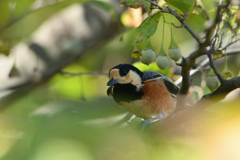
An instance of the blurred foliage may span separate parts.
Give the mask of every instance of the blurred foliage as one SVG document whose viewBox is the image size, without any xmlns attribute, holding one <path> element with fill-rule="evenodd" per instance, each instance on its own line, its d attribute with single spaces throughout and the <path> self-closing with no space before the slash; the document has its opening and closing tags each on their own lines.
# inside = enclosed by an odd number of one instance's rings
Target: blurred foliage
<svg viewBox="0 0 240 160">
<path fill-rule="evenodd" d="M 172 134 L 150 135 L 141 135 L 139 130 L 127 124 L 114 128 L 114 123 L 121 119 L 126 112 L 119 108 L 112 98 L 107 98 L 106 92 L 107 88 L 106 83 L 108 79 L 106 75 L 110 68 L 120 63 L 131 63 L 142 71 L 154 71 L 159 72 L 175 80 L 179 77 L 180 72 L 174 61 L 170 61 L 171 65 L 165 70 L 159 69 L 155 61 L 148 66 L 129 56 L 133 49 L 135 30 L 127 27 L 123 31 L 113 38 L 102 42 L 98 45 L 89 49 L 85 55 L 75 62 L 63 69 L 63 72 L 73 73 L 76 75 L 58 73 L 41 85 L 33 85 L 25 90 L 20 89 L 2 98 L 0 104 L 0 160 L 68 160 L 129 160 L 135 159 L 142 160 L 151 159 L 155 160 L 164 159 L 179 160 L 183 159 L 196 160 L 222 160 L 227 159 L 236 160 L 240 158 L 239 151 L 240 142 L 239 135 L 239 100 L 227 102 L 221 102 L 210 108 L 219 113 L 205 111 L 199 124 L 188 127 L 189 135 Z M 6 1 L 0 0 L 0 50 L 1 56 L 10 54 L 14 46 L 19 42 L 29 42 L 34 31 L 54 15 L 73 4 L 81 4 L 90 3 L 108 12 L 114 21 L 120 17 L 124 25 L 132 21 L 129 10 L 118 16 L 115 8 L 103 1 L 77 0 L 60 1 L 56 0 L 12 0 Z M 179 22 L 169 14 L 163 14 L 165 19 L 161 18 L 157 24 L 166 22 L 164 31 L 163 26 L 154 24 L 154 34 L 147 38 L 151 43 L 153 49 L 157 54 L 163 41 L 163 50 L 167 51 L 171 41 L 171 22 L 180 27 Z M 183 28 L 173 28 L 174 39 L 182 52 L 183 56 L 186 56 L 195 49 L 195 43 L 189 33 Z M 196 10 L 190 13 L 185 21 L 196 34 L 203 32 L 205 20 Z M 200 74 L 195 74 L 192 84 L 199 87 L 192 92 L 198 99 L 204 94 L 211 92 L 202 81 Z M 240 56 L 227 59 L 228 65 L 227 69 L 232 71 L 235 76 L 239 74 L 240 65 Z M 214 6 L 215 0 L 202 0 L 210 19 L 214 17 L 216 10 Z M 216 64 L 220 71 L 224 70 L 224 57 L 218 57 Z M 194 8 L 193 0 L 184 1 L 192 4 L 182 11 L 187 12 Z M 141 50 L 145 47 L 146 41 L 136 46 Z M 164 40 L 160 37 L 164 33 Z M 178 1 L 170 1 L 175 3 Z"/>
<path fill-rule="evenodd" d="M 62 2 L 55 1 L 27 0 L 13 0 L 9 1 L 0 1 L 0 13 L 1 17 L 0 22 L 0 52 L 9 55 L 9 49 L 13 46 L 19 41 L 29 37 L 33 32 L 35 30 L 46 20 L 52 15 L 74 3 L 78 2 L 85 3 L 89 0 L 78 0 L 80 1 L 75 0 L 61 1 Z"/>
</svg>

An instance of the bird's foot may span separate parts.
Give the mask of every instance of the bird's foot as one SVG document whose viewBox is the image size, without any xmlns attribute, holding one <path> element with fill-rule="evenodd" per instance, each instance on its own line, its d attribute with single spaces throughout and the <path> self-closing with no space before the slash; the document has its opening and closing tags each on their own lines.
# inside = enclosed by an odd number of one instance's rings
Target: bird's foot
<svg viewBox="0 0 240 160">
<path fill-rule="evenodd" d="M 144 121 L 142 125 L 141 132 L 141 133 L 145 133 L 144 132 L 146 128 L 149 124 L 157 121 L 161 119 L 165 118 L 165 114 L 162 112 L 160 112 L 157 117 L 151 118 Z"/>
</svg>

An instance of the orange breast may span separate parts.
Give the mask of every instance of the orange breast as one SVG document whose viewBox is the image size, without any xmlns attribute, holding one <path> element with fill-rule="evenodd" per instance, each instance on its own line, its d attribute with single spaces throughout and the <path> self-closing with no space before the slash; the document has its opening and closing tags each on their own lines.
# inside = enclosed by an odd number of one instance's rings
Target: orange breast
<svg viewBox="0 0 240 160">
<path fill-rule="evenodd" d="M 121 107 L 125 109 L 139 117 L 146 119 L 151 118 L 158 115 L 158 113 L 162 111 L 166 116 L 173 112 L 175 108 L 175 103 L 172 98 L 169 92 L 161 79 L 157 79 L 159 80 L 149 81 L 145 81 L 142 90 L 144 93 L 142 100 L 136 100 L 130 103 L 126 103 L 122 102 Z"/>
<path fill-rule="evenodd" d="M 159 113 L 161 110 L 166 116 L 168 115 L 175 110 L 175 103 L 172 98 L 169 92 L 165 86 L 163 81 L 160 79 L 157 80 L 153 81 L 145 81 L 142 89 L 144 93 L 144 95 L 142 98 L 147 101 L 147 105 L 151 110 L 154 113 Z"/>
</svg>

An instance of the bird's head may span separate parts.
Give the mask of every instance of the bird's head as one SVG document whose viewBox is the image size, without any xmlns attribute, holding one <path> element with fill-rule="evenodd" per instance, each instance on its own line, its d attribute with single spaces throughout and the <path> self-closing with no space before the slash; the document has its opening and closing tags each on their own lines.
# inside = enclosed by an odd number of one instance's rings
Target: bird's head
<svg viewBox="0 0 240 160">
<path fill-rule="evenodd" d="M 109 86 L 114 86 L 116 84 L 131 84 L 135 86 L 136 86 L 137 89 L 140 89 L 142 85 L 142 78 L 141 78 L 143 74 L 142 72 L 132 65 L 128 64 L 120 64 L 110 69 L 109 73 L 109 77 L 110 79 L 107 84 Z"/>
</svg>

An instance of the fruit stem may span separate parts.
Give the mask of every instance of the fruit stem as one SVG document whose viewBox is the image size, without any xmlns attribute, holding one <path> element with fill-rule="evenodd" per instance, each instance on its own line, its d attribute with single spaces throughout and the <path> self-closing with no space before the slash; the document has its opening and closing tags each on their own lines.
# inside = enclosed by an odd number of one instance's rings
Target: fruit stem
<svg viewBox="0 0 240 160">
<path fill-rule="evenodd" d="M 170 47 L 171 49 L 175 48 L 179 48 L 178 47 L 173 38 L 173 25 L 171 25 L 171 43 Z M 172 22 L 173 24 L 173 20 L 172 18 Z"/>
<path fill-rule="evenodd" d="M 151 43 L 149 38 L 148 40 L 147 38 L 147 43 L 143 50 L 153 49 L 152 48 Z"/>
</svg>

